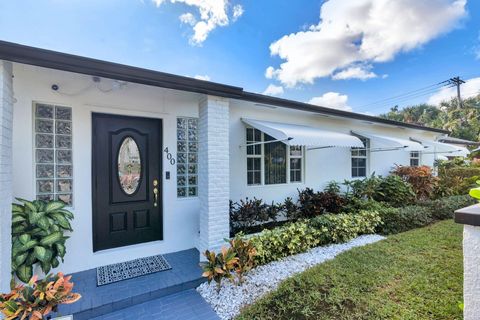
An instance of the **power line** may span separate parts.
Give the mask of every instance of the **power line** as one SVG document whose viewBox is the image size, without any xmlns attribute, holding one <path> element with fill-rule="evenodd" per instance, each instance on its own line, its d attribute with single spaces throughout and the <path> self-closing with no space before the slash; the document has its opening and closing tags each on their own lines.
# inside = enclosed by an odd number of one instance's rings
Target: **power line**
<svg viewBox="0 0 480 320">
<path fill-rule="evenodd" d="M 375 101 L 361 106 L 358 108 L 361 108 L 381 103 L 385 103 L 390 100 L 395 100 L 399 98 L 400 98 L 425 91 L 436 90 L 437 90 L 441 87 L 447 85 L 448 80 L 447 80 L 437 83 L 424 87 L 414 90 L 410 91 L 394 96 Z"/>
</svg>

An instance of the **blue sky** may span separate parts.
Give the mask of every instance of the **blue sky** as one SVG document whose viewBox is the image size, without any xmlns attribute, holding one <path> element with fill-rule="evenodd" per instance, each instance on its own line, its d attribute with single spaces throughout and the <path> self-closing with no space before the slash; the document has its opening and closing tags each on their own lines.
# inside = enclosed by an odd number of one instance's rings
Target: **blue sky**
<svg viewBox="0 0 480 320">
<path fill-rule="evenodd" d="M 375 114 L 386 111 L 395 104 L 402 106 L 425 101 L 435 102 L 452 94 L 451 88 L 436 92 L 436 86 L 404 99 L 391 99 L 381 103 L 371 103 L 434 84 L 458 75 L 469 81 L 464 87 L 465 94 L 473 94 L 480 90 L 480 2 L 460 0 L 332 0 L 328 1 L 314 0 L 291 1 L 283 0 L 83 0 L 49 0 L 5 1 L 0 2 L 0 39 L 55 50 L 189 76 L 207 76 L 212 81 L 240 86 L 249 91 L 263 93 L 270 84 L 270 94 L 301 101 L 306 101 L 337 108 Z"/>
</svg>

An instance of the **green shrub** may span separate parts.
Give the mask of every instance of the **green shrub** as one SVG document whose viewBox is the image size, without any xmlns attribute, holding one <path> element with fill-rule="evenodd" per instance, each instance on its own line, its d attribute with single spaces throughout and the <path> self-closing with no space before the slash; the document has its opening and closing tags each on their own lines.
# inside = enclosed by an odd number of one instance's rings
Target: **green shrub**
<svg viewBox="0 0 480 320">
<path fill-rule="evenodd" d="M 452 218 L 454 211 L 469 205 L 474 204 L 474 200 L 468 196 L 452 196 L 439 199 L 420 202 L 416 205 L 408 206 L 400 208 L 390 208 L 386 207 L 378 210 L 383 223 L 376 228 L 377 232 L 384 234 L 393 234 L 406 231 L 412 229 L 425 226 L 439 220 L 449 219 Z"/>
<path fill-rule="evenodd" d="M 281 259 L 290 255 L 303 252 L 320 244 L 321 234 L 318 230 L 310 226 L 305 221 L 300 221 L 270 230 L 264 230 L 259 234 L 254 236 L 250 239 L 257 252 L 255 259 L 256 264 L 263 264 Z"/>
<path fill-rule="evenodd" d="M 391 175 L 386 177 L 372 175 L 360 180 L 345 180 L 343 184 L 347 187 L 346 194 L 349 201 L 355 201 L 355 199 L 372 200 L 382 202 L 386 202 L 394 206 L 400 206 L 412 203 L 415 199 L 415 194 L 411 184 L 403 180 L 399 177 L 395 175 Z"/>
<path fill-rule="evenodd" d="M 379 211 L 385 208 L 387 208 L 391 207 L 391 205 L 387 203 L 373 200 L 368 200 L 356 198 L 351 198 L 346 206 L 344 206 L 343 211 L 346 213 L 356 213 L 362 211 Z"/>
<path fill-rule="evenodd" d="M 394 234 L 406 231 L 408 230 L 425 226 L 433 222 L 432 212 L 429 207 L 417 205 L 414 205 L 401 208 L 387 208 L 380 211 L 380 217 L 383 223 L 376 228 L 377 232 L 384 234 Z"/>
<path fill-rule="evenodd" d="M 467 206 L 472 205 L 476 202 L 468 195 L 461 195 L 459 196 L 452 196 L 440 199 L 427 201 L 418 204 L 429 208 L 431 211 L 433 219 L 438 220 L 450 219 L 453 218 L 454 212 L 459 209 Z"/>
<path fill-rule="evenodd" d="M 374 233 L 375 229 L 381 222 L 378 212 L 372 211 L 362 211 L 357 214 L 348 214 L 326 215 L 314 218 L 309 221 L 309 225 L 322 232 L 321 241 L 323 243 L 337 243 L 346 242 L 362 234 Z"/>
<path fill-rule="evenodd" d="M 439 170 L 439 174 L 441 178 L 443 176 L 450 177 L 458 177 L 462 179 L 469 178 L 475 176 L 480 176 L 480 167 L 455 167 L 451 168 L 442 170 Z"/>
<path fill-rule="evenodd" d="M 391 175 L 384 178 L 383 177 L 377 187 L 376 191 L 374 195 L 374 200 L 381 202 L 385 202 L 390 204 L 395 207 L 404 206 L 413 203 L 415 199 L 415 192 L 410 183 L 406 182 L 400 177 L 396 175 Z"/>
<path fill-rule="evenodd" d="M 306 251 L 311 248 L 322 244 L 344 242 L 352 239 L 361 234 L 373 233 L 377 225 L 381 223 L 380 217 L 377 212 L 362 211 L 357 214 L 327 214 L 319 216 L 309 220 L 296 222 L 271 230 L 265 230 L 259 234 L 254 236 L 250 239 L 257 251 L 256 260 L 257 264 L 263 264 L 283 258 L 288 256 Z"/>
</svg>

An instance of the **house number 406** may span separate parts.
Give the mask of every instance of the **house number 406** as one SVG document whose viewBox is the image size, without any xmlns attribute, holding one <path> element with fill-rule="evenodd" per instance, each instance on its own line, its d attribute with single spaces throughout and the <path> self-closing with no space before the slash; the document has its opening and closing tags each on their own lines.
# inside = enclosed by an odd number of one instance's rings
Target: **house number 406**
<svg viewBox="0 0 480 320">
<path fill-rule="evenodd" d="M 176 161 L 172 154 L 169 151 L 167 146 L 164 150 L 165 154 L 166 152 L 166 157 L 168 161 L 169 161 L 171 165 L 175 165 Z"/>
</svg>

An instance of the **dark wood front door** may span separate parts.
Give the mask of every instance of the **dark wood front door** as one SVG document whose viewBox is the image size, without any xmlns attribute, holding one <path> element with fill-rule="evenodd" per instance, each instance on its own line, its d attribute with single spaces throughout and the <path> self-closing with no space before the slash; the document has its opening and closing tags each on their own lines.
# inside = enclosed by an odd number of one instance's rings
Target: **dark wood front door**
<svg viewBox="0 0 480 320">
<path fill-rule="evenodd" d="M 93 113 L 92 118 L 93 131 L 92 170 L 93 210 L 93 235 L 94 251 L 153 241 L 162 239 L 162 169 L 161 165 L 162 135 L 162 120 L 156 119 L 121 116 L 107 114 Z"/>
</svg>

